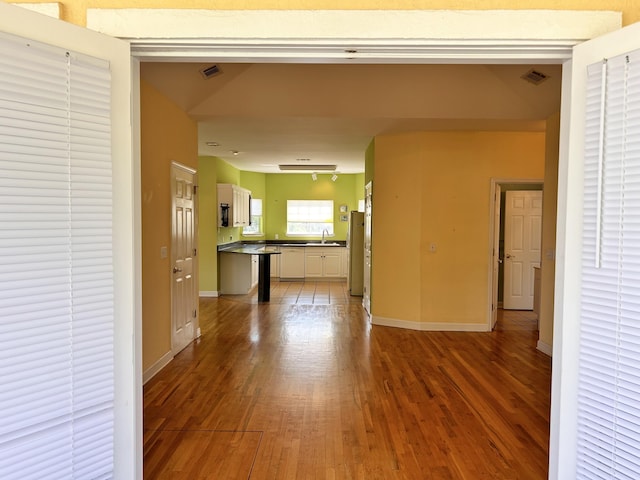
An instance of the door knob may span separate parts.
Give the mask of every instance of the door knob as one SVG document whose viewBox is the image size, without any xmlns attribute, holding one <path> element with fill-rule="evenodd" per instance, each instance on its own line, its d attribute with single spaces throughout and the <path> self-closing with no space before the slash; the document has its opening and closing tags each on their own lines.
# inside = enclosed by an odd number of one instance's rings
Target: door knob
<svg viewBox="0 0 640 480">
<path fill-rule="evenodd" d="M 508 258 L 513 258 L 512 255 L 508 254 L 507 255 L 506 253 L 505 258 L 510 259 Z"/>
<path fill-rule="evenodd" d="M 182 272 L 182 269 L 177 267 L 174 267 L 173 269 L 173 273 L 177 273 Z"/>
</svg>

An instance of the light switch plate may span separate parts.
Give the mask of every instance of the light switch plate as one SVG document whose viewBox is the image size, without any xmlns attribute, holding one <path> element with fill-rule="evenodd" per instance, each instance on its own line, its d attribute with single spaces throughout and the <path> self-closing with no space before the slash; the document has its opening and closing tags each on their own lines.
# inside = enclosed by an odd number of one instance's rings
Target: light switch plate
<svg viewBox="0 0 640 480">
<path fill-rule="evenodd" d="M 160 250 L 160 255 L 162 259 L 167 258 L 168 254 L 168 250 L 166 246 L 162 246 Z"/>
</svg>

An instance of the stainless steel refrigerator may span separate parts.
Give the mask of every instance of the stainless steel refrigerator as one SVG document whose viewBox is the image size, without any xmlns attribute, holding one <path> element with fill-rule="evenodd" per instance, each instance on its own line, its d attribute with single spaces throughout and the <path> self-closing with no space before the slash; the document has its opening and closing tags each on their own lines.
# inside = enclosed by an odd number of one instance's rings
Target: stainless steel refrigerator
<svg viewBox="0 0 640 480">
<path fill-rule="evenodd" d="M 350 295 L 355 296 L 363 296 L 364 253 L 364 212 L 351 211 L 349 219 L 349 226 L 347 238 L 348 258 L 348 275 L 347 279 Z"/>
</svg>

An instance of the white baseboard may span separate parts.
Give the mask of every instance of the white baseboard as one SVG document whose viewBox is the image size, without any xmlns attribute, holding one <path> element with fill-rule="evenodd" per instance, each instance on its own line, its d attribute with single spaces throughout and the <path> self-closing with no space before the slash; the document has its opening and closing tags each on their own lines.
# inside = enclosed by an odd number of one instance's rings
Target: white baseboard
<svg viewBox="0 0 640 480">
<path fill-rule="evenodd" d="M 168 364 L 173 360 L 173 355 L 171 351 L 170 351 L 165 354 L 149 368 L 143 373 L 143 385 L 147 383 L 150 380 Z"/>
<path fill-rule="evenodd" d="M 536 346 L 537 350 L 538 350 L 547 355 L 551 357 L 552 355 L 552 346 L 543 342 L 539 340 L 538 341 Z"/>
<path fill-rule="evenodd" d="M 371 323 L 376 325 L 400 328 L 422 331 L 449 331 L 472 332 L 484 332 L 488 331 L 488 326 L 485 324 L 467 323 L 446 323 L 424 322 L 418 322 L 403 320 L 382 317 L 373 315 L 371 318 Z"/>
<path fill-rule="evenodd" d="M 200 291 L 199 294 L 200 297 L 219 297 L 219 292 L 217 291 Z"/>
</svg>

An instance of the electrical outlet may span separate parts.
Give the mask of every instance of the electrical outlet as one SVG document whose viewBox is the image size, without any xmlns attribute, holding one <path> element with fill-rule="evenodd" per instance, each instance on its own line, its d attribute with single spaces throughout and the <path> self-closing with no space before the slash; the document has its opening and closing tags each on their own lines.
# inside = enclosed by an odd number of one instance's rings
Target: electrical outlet
<svg viewBox="0 0 640 480">
<path fill-rule="evenodd" d="M 275 234 L 275 239 L 278 240 L 279 238 L 279 234 Z"/>
</svg>

